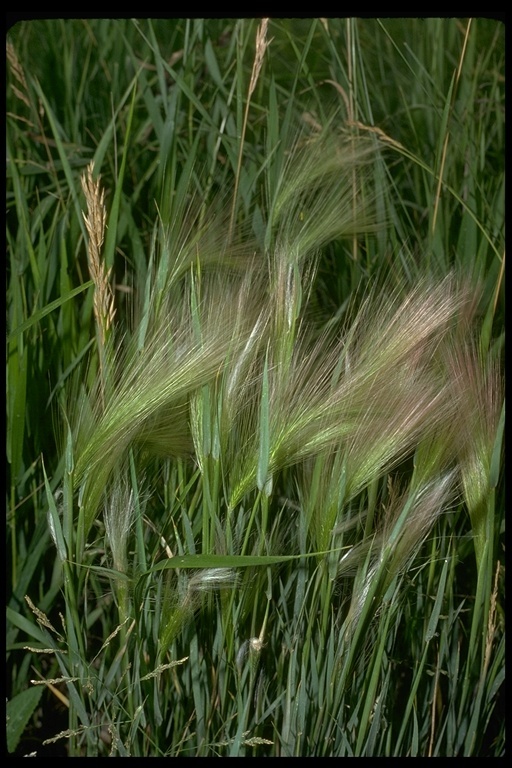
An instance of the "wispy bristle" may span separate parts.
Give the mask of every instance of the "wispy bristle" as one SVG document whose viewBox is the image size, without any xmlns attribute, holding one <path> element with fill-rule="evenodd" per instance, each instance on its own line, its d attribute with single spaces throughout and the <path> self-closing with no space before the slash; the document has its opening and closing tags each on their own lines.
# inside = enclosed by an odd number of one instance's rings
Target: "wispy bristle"
<svg viewBox="0 0 512 768">
<path fill-rule="evenodd" d="M 295 142 L 268 220 L 268 232 L 273 232 L 264 258 L 254 249 L 250 259 L 223 228 L 227 219 L 193 219 L 191 227 L 181 227 L 171 246 L 176 258 L 165 275 L 157 275 L 150 286 L 143 334 L 135 333 L 131 344 L 115 357 L 108 394 L 103 404 L 101 385 L 83 410 L 77 433 L 76 480 L 85 485 L 86 531 L 93 522 L 111 474 L 122 465 L 131 446 L 165 456 L 193 457 L 202 471 L 208 455 L 222 460 L 229 507 L 234 507 L 246 494 L 263 487 L 270 493 L 270 479 L 287 467 L 333 451 L 343 456 L 344 486 L 347 501 L 424 444 L 441 444 L 436 435 L 454 421 L 459 404 L 453 379 L 467 379 L 468 372 L 455 371 L 440 355 L 452 335 L 460 337 L 460 325 L 471 317 L 469 291 L 450 276 L 440 281 L 423 280 L 411 291 L 386 290 L 368 295 L 337 338 L 327 334 L 313 340 L 303 316 L 315 274 L 315 252 L 329 240 L 364 228 L 369 218 L 362 208 L 354 221 L 353 170 L 364 167 L 375 151 L 366 143 L 318 136 L 304 150 Z M 110 322 L 114 312 L 106 271 L 100 257 L 105 220 L 103 194 L 90 166 L 83 185 L 88 198 L 91 271 L 103 303 L 97 305 L 97 317 Z M 416 481 L 430 482 L 435 473 L 442 474 L 454 457 L 436 449 L 432 465 L 420 462 Z"/>
</svg>

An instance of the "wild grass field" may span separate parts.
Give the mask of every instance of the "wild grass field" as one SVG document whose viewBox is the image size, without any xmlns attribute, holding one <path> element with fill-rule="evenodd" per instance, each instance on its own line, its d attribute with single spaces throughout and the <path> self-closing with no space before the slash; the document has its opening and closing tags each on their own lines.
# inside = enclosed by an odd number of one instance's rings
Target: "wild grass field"
<svg viewBox="0 0 512 768">
<path fill-rule="evenodd" d="M 20 22 L 7 35 L 7 340 L 6 344 L 7 420 L 7 750 L 16 756 L 495 756 L 504 755 L 504 262 L 504 26 L 494 19 L 317 19 L 82 19 Z"/>
</svg>

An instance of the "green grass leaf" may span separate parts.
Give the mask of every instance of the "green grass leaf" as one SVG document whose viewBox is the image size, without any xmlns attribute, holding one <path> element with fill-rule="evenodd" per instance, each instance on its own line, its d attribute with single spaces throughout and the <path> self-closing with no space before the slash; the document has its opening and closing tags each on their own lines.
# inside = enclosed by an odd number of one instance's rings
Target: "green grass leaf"
<svg viewBox="0 0 512 768">
<path fill-rule="evenodd" d="M 41 321 L 41 319 L 60 307 L 67 302 L 71 300 L 89 288 L 93 286 L 92 279 L 48 304 L 40 310 L 36 311 L 33 315 L 10 332 L 8 336 L 9 340 L 14 339 L 17 335 L 26 331 Z"/>
<path fill-rule="evenodd" d="M 425 635 L 425 642 L 428 643 L 435 636 L 440 614 L 441 612 L 443 601 L 445 598 L 445 589 L 448 570 L 448 561 L 446 558 L 443 567 L 436 597 Z"/>
<path fill-rule="evenodd" d="M 268 472 L 270 448 L 270 437 L 269 433 L 270 427 L 269 400 L 268 369 L 268 354 L 265 359 L 261 391 L 259 433 L 259 445 L 257 475 L 257 485 L 259 490 L 263 491 L 268 481 Z"/>
<path fill-rule="evenodd" d="M 9 753 L 14 753 L 17 747 L 26 726 L 32 716 L 40 701 L 43 691 L 43 686 L 35 686 L 23 691 L 7 701 L 6 709 L 7 721 L 6 729 L 7 749 Z"/>
</svg>

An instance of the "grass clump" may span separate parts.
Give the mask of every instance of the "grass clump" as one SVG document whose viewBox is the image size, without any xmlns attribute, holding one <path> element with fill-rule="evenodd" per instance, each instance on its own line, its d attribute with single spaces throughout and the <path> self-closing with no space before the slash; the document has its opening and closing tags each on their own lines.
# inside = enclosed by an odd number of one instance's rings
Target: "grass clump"
<svg viewBox="0 0 512 768">
<path fill-rule="evenodd" d="M 88 20 L 31 22 L 12 28 L 8 42 L 8 252 L 7 446 L 9 463 L 8 751 L 81 756 L 497 756 L 504 753 L 503 507 L 502 458 L 504 403 L 501 360 L 503 343 L 503 29 L 490 20 Z M 53 730 L 38 735 L 39 719 Z"/>
</svg>

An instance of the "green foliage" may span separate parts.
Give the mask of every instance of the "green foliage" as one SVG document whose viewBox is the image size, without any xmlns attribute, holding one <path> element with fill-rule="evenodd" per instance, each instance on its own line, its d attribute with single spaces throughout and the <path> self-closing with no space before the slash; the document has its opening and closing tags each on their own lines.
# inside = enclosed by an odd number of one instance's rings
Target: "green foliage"
<svg viewBox="0 0 512 768">
<path fill-rule="evenodd" d="M 36 753 L 81 756 L 501 756 L 504 752 L 504 548 L 502 351 L 504 340 L 504 29 L 487 19 L 272 19 L 264 39 L 257 20 L 78 20 L 25 21 L 10 30 L 7 43 L 7 431 L 8 481 L 7 734 L 10 753 L 25 754 L 38 721 L 52 729 L 36 738 Z M 114 292 L 115 315 L 104 344 L 99 341 L 98 282 L 91 279 L 82 177 L 92 160 L 108 213 L 102 255 Z"/>
<path fill-rule="evenodd" d="M 9 753 L 14 753 L 17 747 L 21 737 L 37 706 L 43 692 L 43 687 L 33 687 L 22 691 L 7 703 L 6 713 L 7 717 L 6 732 L 7 748 Z"/>
</svg>

